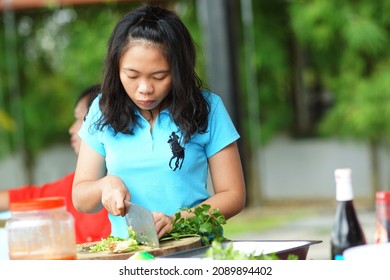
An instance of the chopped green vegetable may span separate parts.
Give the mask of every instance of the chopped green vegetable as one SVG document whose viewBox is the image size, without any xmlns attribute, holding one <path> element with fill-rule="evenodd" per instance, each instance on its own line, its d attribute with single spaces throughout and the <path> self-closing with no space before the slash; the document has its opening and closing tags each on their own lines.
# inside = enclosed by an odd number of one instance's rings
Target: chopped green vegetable
<svg viewBox="0 0 390 280">
<path fill-rule="evenodd" d="M 160 241 L 172 240 L 178 240 L 185 237 L 198 236 L 201 238 L 203 244 L 206 245 L 210 244 L 214 240 L 226 240 L 223 236 L 223 229 L 222 225 L 226 223 L 225 217 L 217 208 L 210 212 L 211 205 L 203 204 L 192 209 L 184 208 L 175 214 L 172 230 L 161 238 Z M 128 228 L 129 238 L 127 239 L 110 236 L 95 244 L 94 246 L 90 247 L 89 252 L 109 251 L 114 252 L 130 252 L 139 248 L 136 246 L 141 244 L 138 240 L 136 233 L 131 227 Z M 190 214 L 188 218 L 181 218 L 181 211 L 186 211 Z"/>
<path fill-rule="evenodd" d="M 125 253 L 134 251 L 139 250 L 140 247 L 137 245 L 139 245 L 138 241 L 132 238 L 131 238 L 121 241 L 117 241 L 111 242 L 110 246 L 109 247 L 109 251 L 113 253 Z"/>
<path fill-rule="evenodd" d="M 164 235 L 159 241 L 163 241 L 172 239 L 177 240 L 184 237 L 199 236 L 204 244 L 207 245 L 214 240 L 224 240 L 223 233 L 223 229 L 222 225 L 226 224 L 226 220 L 223 214 L 218 209 L 214 209 L 210 212 L 211 205 L 206 204 L 201 204 L 192 209 L 184 208 L 179 211 L 175 214 L 175 217 L 171 231 Z M 190 215 L 186 218 L 181 217 L 181 211 L 187 211 Z"/>
<path fill-rule="evenodd" d="M 108 251 L 109 249 L 109 245 L 113 242 L 119 241 L 123 241 L 124 239 L 117 237 L 111 236 L 106 237 L 108 238 L 103 239 L 94 245 L 90 247 L 89 252 L 95 252 L 104 251 Z"/>
<path fill-rule="evenodd" d="M 133 238 L 130 238 L 126 239 L 109 236 L 107 239 L 103 239 L 99 242 L 97 243 L 89 249 L 89 252 L 110 251 L 112 253 L 123 253 L 135 251 L 140 249 L 139 244 L 137 240 Z"/>
<path fill-rule="evenodd" d="M 89 252 L 110 251 L 116 253 L 121 252 L 119 253 L 130 252 L 136 250 L 138 250 L 141 243 L 138 241 L 137 236 L 135 232 L 132 227 L 128 227 L 129 238 L 121 238 L 117 237 L 109 236 L 105 239 L 102 239 L 101 241 L 90 247 Z"/>
<path fill-rule="evenodd" d="M 129 226 L 128 229 L 128 233 L 130 238 L 136 239 L 138 238 L 136 238 L 137 236 L 137 235 L 133 228 L 131 227 L 133 226 Z"/>
</svg>

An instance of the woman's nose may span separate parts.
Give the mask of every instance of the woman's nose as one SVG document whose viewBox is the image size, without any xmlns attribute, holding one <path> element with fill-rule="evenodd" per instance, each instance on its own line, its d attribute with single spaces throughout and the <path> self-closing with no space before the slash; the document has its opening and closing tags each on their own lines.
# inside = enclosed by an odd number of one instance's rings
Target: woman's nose
<svg viewBox="0 0 390 280">
<path fill-rule="evenodd" d="M 69 127 L 68 131 L 70 135 L 73 135 L 75 132 L 75 123 L 74 123 Z"/>
<path fill-rule="evenodd" d="M 138 91 L 142 94 L 147 94 L 153 91 L 153 86 L 148 81 L 144 80 L 140 82 L 138 86 Z"/>
</svg>

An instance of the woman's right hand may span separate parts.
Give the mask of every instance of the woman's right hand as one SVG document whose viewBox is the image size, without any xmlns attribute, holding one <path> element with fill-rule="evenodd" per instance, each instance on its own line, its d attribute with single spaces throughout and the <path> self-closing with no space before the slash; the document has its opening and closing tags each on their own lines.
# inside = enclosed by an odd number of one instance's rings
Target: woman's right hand
<svg viewBox="0 0 390 280">
<path fill-rule="evenodd" d="M 121 179 L 117 176 L 107 175 L 104 179 L 104 183 L 102 189 L 101 188 L 102 194 L 101 199 L 102 205 L 106 208 L 108 212 L 115 216 L 125 216 L 125 208 L 124 201 L 130 201 L 130 194 L 127 188 Z"/>
</svg>

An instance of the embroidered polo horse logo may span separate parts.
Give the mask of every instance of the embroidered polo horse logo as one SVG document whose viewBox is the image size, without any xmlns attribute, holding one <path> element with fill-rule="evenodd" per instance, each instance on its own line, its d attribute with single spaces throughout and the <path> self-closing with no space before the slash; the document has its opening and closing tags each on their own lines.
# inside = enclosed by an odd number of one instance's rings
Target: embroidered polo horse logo
<svg viewBox="0 0 390 280">
<path fill-rule="evenodd" d="M 178 140 L 179 140 L 179 138 L 174 131 L 169 137 L 169 139 L 167 142 L 170 146 L 173 156 L 170 159 L 169 163 L 169 167 L 172 169 L 171 163 L 176 157 L 175 163 L 175 167 L 173 170 L 174 172 L 177 168 L 181 169 L 184 159 L 185 154 L 184 149 L 185 148 L 181 146 Z M 180 168 L 179 166 L 180 164 Z"/>
</svg>

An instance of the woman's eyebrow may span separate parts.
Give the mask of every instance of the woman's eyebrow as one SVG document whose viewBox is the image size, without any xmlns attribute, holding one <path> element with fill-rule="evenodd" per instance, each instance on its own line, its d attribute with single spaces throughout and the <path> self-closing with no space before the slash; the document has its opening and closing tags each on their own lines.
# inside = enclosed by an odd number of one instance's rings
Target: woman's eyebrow
<svg viewBox="0 0 390 280">
<path fill-rule="evenodd" d="M 150 73 L 153 74 L 168 73 L 171 71 L 168 69 L 165 70 L 158 70 L 154 72 Z M 131 71 L 139 73 L 141 72 L 137 70 L 132 68 L 123 68 L 127 71 Z"/>
</svg>

